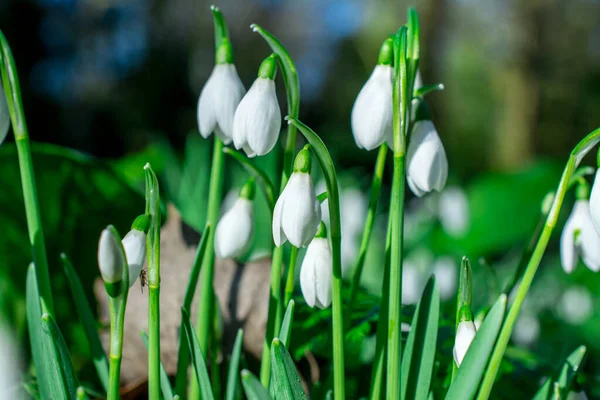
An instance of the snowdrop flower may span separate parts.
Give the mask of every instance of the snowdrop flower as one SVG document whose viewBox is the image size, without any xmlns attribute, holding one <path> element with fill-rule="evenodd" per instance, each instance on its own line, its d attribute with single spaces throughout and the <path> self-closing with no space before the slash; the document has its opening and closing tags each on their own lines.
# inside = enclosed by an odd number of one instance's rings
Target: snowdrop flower
<svg viewBox="0 0 600 400">
<path fill-rule="evenodd" d="M 251 245 L 253 236 L 253 200 L 255 189 L 254 179 L 250 179 L 240 190 L 239 196 L 233 205 L 221 218 L 218 223 L 216 228 L 214 249 L 217 257 L 222 259 L 227 258 L 238 258 L 245 254 Z"/>
<path fill-rule="evenodd" d="M 537 340 L 539 336 L 540 330 L 540 323 L 537 317 L 530 315 L 526 313 L 522 313 L 518 318 L 515 324 L 512 337 L 515 342 L 520 345 L 529 347 L 533 345 Z"/>
<path fill-rule="evenodd" d="M 318 229 L 321 219 L 321 208 L 314 191 L 312 179 L 310 175 L 311 161 L 309 146 L 305 146 L 297 155 L 294 164 L 293 172 L 286 186 L 278 199 L 274 209 L 272 227 L 274 242 L 276 246 L 280 246 L 288 240 L 295 247 L 305 247 L 310 243 Z"/>
<path fill-rule="evenodd" d="M 444 187 L 446 183 L 448 171 L 448 164 L 445 151 L 442 143 L 431 120 L 418 120 L 414 125 L 407 153 L 407 182 L 411 190 L 416 196 L 421 197 L 432 190 L 441 191 Z"/>
<path fill-rule="evenodd" d="M 275 55 L 271 55 L 263 61 L 260 67 L 257 78 L 248 92 L 238 105 L 233 122 L 233 142 L 237 149 L 243 148 L 249 157 L 266 155 L 274 148 L 279 137 L 282 117 L 276 95 L 274 80 L 277 66 Z"/>
<path fill-rule="evenodd" d="M 597 169 L 596 175 L 592 189 L 590 200 L 590 209 L 592 220 L 597 232 L 600 234 L 600 169 Z"/>
<path fill-rule="evenodd" d="M 146 215 L 139 215 L 133 223 L 131 229 L 121 241 L 127 260 L 129 272 L 129 287 L 131 288 L 140 274 L 145 262 L 146 252 L 146 238 L 149 227 L 149 217 Z"/>
<path fill-rule="evenodd" d="M 23 364 L 19 346 L 15 338 L 15 334 L 12 330 L 9 325 L 0 321 L 0 371 L 3 371 L 0 375 L 0 400 L 18 399 L 22 397 L 20 388 L 22 388 L 21 374 Z"/>
<path fill-rule="evenodd" d="M 586 322 L 592 315 L 594 307 L 594 302 L 591 294 L 586 287 L 576 287 L 578 286 L 569 288 L 565 291 L 557 306 L 557 312 L 563 320 L 572 325 L 580 325 Z"/>
<path fill-rule="evenodd" d="M 98 252 L 98 264 L 102 278 L 107 285 L 117 284 L 121 281 L 125 265 L 126 260 L 122 245 L 117 236 L 116 229 L 110 226 L 102 231 L 99 241 Z"/>
<path fill-rule="evenodd" d="M 215 66 L 207 82 L 201 92 L 198 100 L 197 113 L 198 125 L 200 133 L 204 138 L 208 138 L 212 132 L 226 144 L 231 143 L 233 134 L 233 122 L 235 111 L 245 93 L 245 89 L 239 77 L 233 61 L 231 45 L 228 39 L 224 39 L 217 50 Z"/>
<path fill-rule="evenodd" d="M 461 321 L 458 326 L 453 351 L 454 360 L 459 368 L 471 344 L 475 337 L 476 333 L 476 329 L 473 321 Z"/>
<path fill-rule="evenodd" d="M 0 146 L 7 136 L 10 125 L 10 116 L 7 101 L 2 85 L 0 83 Z"/>
<path fill-rule="evenodd" d="M 302 293 L 307 304 L 312 308 L 316 306 L 322 309 L 330 306 L 332 299 L 332 255 L 331 250 L 327 236 L 325 225 L 321 221 L 317 234 L 308 246 L 304 259 L 301 266 L 300 279 Z"/>
<path fill-rule="evenodd" d="M 573 210 L 564 227 L 561 238 L 560 247 L 562 266 L 566 273 L 571 273 L 576 265 L 580 255 L 585 265 L 592 270 L 596 272 L 600 270 L 600 237 L 593 224 L 590 208 L 589 195 L 589 188 L 584 184 L 580 184 L 577 190 L 577 198 Z"/>
<path fill-rule="evenodd" d="M 393 135 L 392 122 L 392 101 L 393 49 L 392 40 L 389 38 L 384 41 L 380 51 L 378 62 L 371 75 L 361 90 L 357 97 L 352 110 L 351 119 L 352 132 L 357 146 L 362 149 L 372 150 L 378 147 L 387 139 Z"/>
<path fill-rule="evenodd" d="M 439 199 L 439 218 L 443 228 L 449 235 L 455 238 L 460 238 L 466 233 L 469 227 L 469 206 L 468 199 L 465 192 L 458 187 L 449 187 L 442 192 Z"/>
</svg>

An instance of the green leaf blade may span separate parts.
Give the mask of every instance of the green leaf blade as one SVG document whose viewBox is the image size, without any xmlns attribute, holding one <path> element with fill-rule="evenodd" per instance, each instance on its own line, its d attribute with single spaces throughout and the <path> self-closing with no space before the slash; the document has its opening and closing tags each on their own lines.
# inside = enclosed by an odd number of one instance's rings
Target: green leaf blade
<svg viewBox="0 0 600 400">
<path fill-rule="evenodd" d="M 243 329 L 239 329 L 237 333 L 233 348 L 230 362 L 228 371 L 228 375 L 225 400 L 235 400 L 236 396 L 237 383 L 240 360 L 241 356 L 243 341 L 243 336 L 244 332 Z"/>
<path fill-rule="evenodd" d="M 288 347 L 290 346 L 290 340 L 293 321 L 295 306 L 294 300 L 290 300 L 285 312 L 280 330 L 279 337 L 284 345 Z"/>
<path fill-rule="evenodd" d="M 197 336 L 193 328 L 187 311 L 183 308 L 181 309 L 182 317 L 182 324 L 187 338 L 189 349 L 200 391 L 201 398 L 204 400 L 215 400 L 212 391 L 211 384 L 204 358 L 201 351 Z"/>
<path fill-rule="evenodd" d="M 166 371 L 162 362 L 160 364 L 160 377 L 161 391 L 165 400 L 173 400 L 174 398 L 172 389 L 168 375 Z M 145 346 L 147 350 L 149 345 L 148 342 L 148 337 L 145 332 L 141 332 L 141 336 Z"/>
<path fill-rule="evenodd" d="M 276 399 L 293 400 L 302 400 L 307 399 L 294 363 L 288 351 L 283 343 L 278 338 L 274 338 L 271 348 L 272 370 L 272 383 L 274 396 Z"/>
<path fill-rule="evenodd" d="M 241 373 L 241 378 L 244 391 L 248 400 L 270 400 L 272 399 L 268 392 L 262 385 L 260 381 L 249 371 L 244 369 Z"/>
</svg>

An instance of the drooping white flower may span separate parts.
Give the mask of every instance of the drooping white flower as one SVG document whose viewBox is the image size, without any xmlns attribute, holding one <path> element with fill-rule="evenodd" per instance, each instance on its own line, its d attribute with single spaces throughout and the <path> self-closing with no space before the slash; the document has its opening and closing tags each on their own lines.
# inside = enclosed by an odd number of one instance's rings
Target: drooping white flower
<svg viewBox="0 0 600 400">
<path fill-rule="evenodd" d="M 407 153 L 407 181 L 411 190 L 416 196 L 421 197 L 432 190 L 441 191 L 444 187 L 446 183 L 448 172 L 448 163 L 443 145 L 431 120 L 420 120 L 415 123 L 411 135 Z"/>
<path fill-rule="evenodd" d="M 561 237 L 560 249 L 562 265 L 565 272 L 571 273 L 575 267 L 580 256 L 587 267 L 596 272 L 600 270 L 600 237 L 593 224 L 590 209 L 590 200 L 580 199 L 575 202 L 573 210 L 564 227 Z"/>
<path fill-rule="evenodd" d="M 321 223 L 319 231 L 316 236 L 308 246 L 304 259 L 301 266 L 300 279 L 301 289 L 306 303 L 311 307 L 326 308 L 331 304 L 332 298 L 332 255 L 324 224 Z"/>
<path fill-rule="evenodd" d="M 596 173 L 595 179 L 592 188 L 590 199 L 590 209 L 592 220 L 597 232 L 600 234 L 600 169 L 598 169 Z"/>
<path fill-rule="evenodd" d="M 471 321 L 462 321 L 458 325 L 453 352 L 454 359 L 457 365 L 460 366 L 471 344 L 475 337 L 476 333 L 476 329 L 474 323 Z"/>
<path fill-rule="evenodd" d="M 228 40 L 224 40 L 219 49 L 217 55 L 218 60 L 207 82 L 201 91 L 198 102 L 197 111 L 198 125 L 200 133 L 204 138 L 208 138 L 212 132 L 226 144 L 231 143 L 233 135 L 233 121 L 235 112 L 241 100 L 245 93 L 245 89 L 240 79 L 234 64 L 232 63 L 231 48 Z"/>
<path fill-rule="evenodd" d="M 310 151 L 305 147 L 296 157 L 294 164 L 294 170 L 286 186 L 278 199 L 274 210 L 272 228 L 275 246 L 282 246 L 287 240 L 296 247 L 305 247 L 310 243 L 318 229 L 321 218 L 321 208 L 315 194 L 312 179 L 310 175 Z"/>
<path fill-rule="evenodd" d="M 458 187 L 449 187 L 441 192 L 439 200 L 439 218 L 443 228 L 450 236 L 457 238 L 461 237 L 467 232 L 470 223 L 468 198 L 465 192 Z"/>
<path fill-rule="evenodd" d="M 252 200 L 254 192 L 254 180 L 247 183 L 242 189 L 238 198 L 230 209 L 222 216 L 217 225 L 215 236 L 215 252 L 218 258 L 236 258 L 245 254 L 251 245 L 253 236 L 253 207 Z"/>
<path fill-rule="evenodd" d="M 378 147 L 392 135 L 392 118 L 393 114 L 392 105 L 392 77 L 393 73 L 392 60 L 392 39 L 387 39 L 381 47 L 378 63 L 367 81 L 359 93 L 353 107 L 351 117 L 352 132 L 357 146 L 362 149 L 372 150 Z"/>
<path fill-rule="evenodd" d="M 146 252 L 146 233 L 136 229 L 131 229 L 122 240 L 123 249 L 124 249 L 129 269 L 129 286 L 132 287 L 140 274 L 145 262 Z"/>
<path fill-rule="evenodd" d="M 10 116 L 7 102 L 2 84 L 0 84 L 0 146 L 6 138 L 10 125 Z"/>
<path fill-rule="evenodd" d="M 276 95 L 274 78 L 276 69 L 276 61 L 274 56 L 270 56 L 264 61 L 259 70 L 259 75 L 248 92 L 243 98 L 236 109 L 233 125 L 233 142 L 237 149 L 244 149 L 248 156 L 262 156 L 270 152 L 276 144 L 280 133 L 282 116 Z"/>
<path fill-rule="evenodd" d="M 119 282 L 122 278 L 123 272 L 125 265 L 125 256 L 121 244 L 116 235 L 113 228 L 109 226 L 102 231 L 99 241 L 98 250 L 98 263 L 101 275 L 105 283 L 112 284 Z"/>
</svg>

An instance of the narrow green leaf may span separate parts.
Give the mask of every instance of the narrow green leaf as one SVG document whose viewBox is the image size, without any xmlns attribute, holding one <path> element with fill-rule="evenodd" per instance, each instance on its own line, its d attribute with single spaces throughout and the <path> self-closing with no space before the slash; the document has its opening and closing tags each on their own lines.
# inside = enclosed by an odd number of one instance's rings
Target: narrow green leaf
<svg viewBox="0 0 600 400">
<path fill-rule="evenodd" d="M 217 50 L 223 39 L 228 39 L 229 35 L 228 28 L 224 18 L 219 8 L 211 4 L 211 9 L 213 16 L 214 26 L 215 46 Z"/>
<path fill-rule="evenodd" d="M 435 279 L 432 275 L 425 288 L 415 311 L 408 337 L 402 361 L 401 380 L 401 391 L 403 399 L 419 399 L 426 400 L 429 393 L 435 355 L 439 320 L 439 309 L 440 305 L 439 292 Z"/>
<path fill-rule="evenodd" d="M 283 343 L 278 338 L 274 338 L 272 344 L 271 349 L 273 388 L 273 392 L 276 399 L 290 400 L 307 399 L 294 363 L 288 351 Z"/>
<path fill-rule="evenodd" d="M 55 399 L 63 399 L 74 398 L 76 395 L 76 389 L 77 385 L 73 386 L 74 381 L 69 375 L 68 370 L 73 371 L 72 363 L 68 354 L 62 354 L 61 349 L 62 345 L 58 344 L 59 339 L 56 335 L 57 328 L 53 320 L 49 314 L 44 313 L 41 318 L 41 333 L 45 359 L 50 386 L 50 398 Z"/>
<path fill-rule="evenodd" d="M 243 329 L 239 329 L 234 344 L 230 361 L 229 366 L 225 400 L 234 400 L 236 397 L 236 391 L 238 384 L 237 379 L 238 381 L 239 372 L 238 374 L 243 341 Z"/>
<path fill-rule="evenodd" d="M 189 349 L 200 391 L 201 399 L 206 400 L 213 400 L 214 398 L 211 387 L 211 384 L 204 358 L 201 351 L 197 336 L 192 326 L 187 310 L 183 307 L 181 308 L 182 318 L 182 324 L 187 338 Z"/>
<path fill-rule="evenodd" d="M 160 364 L 160 377 L 161 391 L 165 400 L 173 400 L 174 396 L 173 395 L 172 389 L 168 375 L 166 371 L 162 362 Z M 145 346 L 148 350 L 148 337 L 146 333 L 142 331 L 141 336 Z"/>
<path fill-rule="evenodd" d="M 423 86 L 419 88 L 414 91 L 414 96 L 412 97 L 420 97 L 422 98 L 431 93 L 438 91 L 443 91 L 445 88 L 443 84 L 441 83 L 435 83 L 437 84 L 432 84 Z"/>
<path fill-rule="evenodd" d="M 558 377 L 554 382 L 552 378 L 547 379 L 540 389 L 538 391 L 533 398 L 533 400 L 547 400 L 551 398 L 567 398 L 568 393 L 576 375 L 579 370 L 587 351 L 586 346 L 579 346 L 574 352 L 569 355 L 561 367 Z M 552 397 L 552 394 L 558 394 L 558 397 Z"/>
<path fill-rule="evenodd" d="M 80 281 L 70 261 L 66 255 L 62 252 L 61 260 L 65 273 L 68 279 L 74 301 L 75 308 L 82 326 L 91 351 L 93 360 L 98 376 L 103 387 L 106 391 L 108 388 L 108 379 L 109 370 L 107 358 L 99 337 L 94 316 Z"/>
<path fill-rule="evenodd" d="M 288 115 L 297 116 L 298 114 L 300 98 L 299 80 L 295 66 L 288 52 L 275 36 L 265 30 L 257 24 L 252 24 L 251 28 L 254 32 L 258 32 L 262 36 L 272 49 L 278 56 L 280 66 L 285 83 L 288 105 Z"/>
<path fill-rule="evenodd" d="M 191 308 L 193 299 L 206 249 L 211 229 L 211 225 L 207 223 L 202 234 L 193 265 L 189 277 L 184 299 L 183 306 L 187 311 Z M 184 329 L 179 329 L 179 343 L 177 369 L 175 383 L 175 392 L 184 396 L 187 390 L 188 382 L 188 368 L 190 359 L 189 350 L 185 336 Z M 183 318 L 181 325 L 183 327 Z"/>
<path fill-rule="evenodd" d="M 52 400 L 53 394 L 51 384 L 51 378 L 48 370 L 49 364 L 47 363 L 43 340 L 41 322 L 41 315 L 42 315 L 37 282 L 34 263 L 31 263 L 28 268 L 26 283 L 26 300 L 28 329 L 33 361 L 35 367 L 40 395 L 43 400 Z"/>
<path fill-rule="evenodd" d="M 289 347 L 290 345 L 291 330 L 292 328 L 295 305 L 294 299 L 289 301 L 282 323 L 280 331 L 279 337 L 284 345 Z"/>
<path fill-rule="evenodd" d="M 240 153 L 228 147 L 224 147 L 222 152 L 232 157 L 257 179 L 263 190 L 268 201 L 271 212 L 273 212 L 276 201 L 276 196 L 274 187 L 267 174 L 253 163 L 246 157 Z"/>
<path fill-rule="evenodd" d="M 245 369 L 241 371 L 241 377 L 242 383 L 246 396 L 250 400 L 271 400 L 271 397 L 267 391 L 262 385 L 260 381 L 248 370 Z"/>
<path fill-rule="evenodd" d="M 474 398 L 479 387 L 480 382 L 488 363 L 489 358 L 496 342 L 497 337 L 503 322 L 507 298 L 505 294 L 502 294 L 495 303 L 485 318 L 456 374 L 455 378 L 446 396 L 446 400 L 466 400 Z"/>
</svg>

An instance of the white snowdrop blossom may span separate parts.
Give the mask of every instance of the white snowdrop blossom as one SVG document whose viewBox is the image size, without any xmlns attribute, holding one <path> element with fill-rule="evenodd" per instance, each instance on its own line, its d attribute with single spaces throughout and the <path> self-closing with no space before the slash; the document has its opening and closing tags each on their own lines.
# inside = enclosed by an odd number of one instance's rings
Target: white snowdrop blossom
<svg viewBox="0 0 600 400">
<path fill-rule="evenodd" d="M 454 296 L 456 292 L 458 267 L 452 258 L 453 257 L 446 256 L 445 257 L 441 257 L 436 260 L 433 266 L 433 274 L 435 275 L 438 285 L 441 300 L 447 300 Z"/>
<path fill-rule="evenodd" d="M 15 338 L 15 334 L 8 324 L 0 323 L 0 372 L 0 400 L 5 400 L 22 398 L 21 389 L 22 385 L 21 376 L 23 364 L 22 356 L 17 342 Z"/>
<path fill-rule="evenodd" d="M 249 157 L 266 155 L 274 148 L 278 140 L 282 121 L 281 113 L 276 94 L 274 80 L 276 68 L 276 61 L 273 55 L 264 60 L 259 71 L 259 75 L 248 92 L 240 102 L 235 113 L 233 125 L 233 143 L 237 149 L 243 149 Z"/>
<path fill-rule="evenodd" d="M 218 223 L 215 234 L 215 252 L 218 258 L 238 258 L 245 254 L 248 250 L 252 242 L 253 234 L 253 205 L 250 199 L 239 197 L 234 204 L 221 218 Z"/>
<path fill-rule="evenodd" d="M 274 210 L 272 228 L 274 242 L 276 246 L 280 246 L 289 240 L 292 245 L 299 248 L 307 246 L 315 236 L 321 220 L 321 208 L 314 191 L 313 183 L 310 173 L 310 152 L 305 148 L 297 154 L 294 166 L 294 170 L 286 186 L 277 201 Z"/>
<path fill-rule="evenodd" d="M 443 228 L 446 233 L 455 238 L 462 237 L 468 230 L 470 222 L 469 211 L 469 206 L 468 199 L 465 192 L 458 187 L 449 187 L 441 192 L 439 200 L 439 218 Z"/>
<path fill-rule="evenodd" d="M 2 86 L 0 83 L 0 145 L 3 143 L 7 136 L 10 125 L 10 116 L 6 97 Z"/>
<path fill-rule="evenodd" d="M 590 200 L 590 209 L 592 220 L 597 232 L 600 234 L 600 169 L 598 169 L 596 173 L 595 179 L 592 188 Z"/>
<path fill-rule="evenodd" d="M 392 77 L 393 73 L 392 60 L 392 42 L 390 38 L 384 42 L 381 48 L 378 62 L 371 75 L 359 93 L 354 104 L 351 115 L 352 132 L 357 146 L 362 149 L 372 150 L 378 147 L 393 135 L 392 120 L 393 115 L 392 104 Z"/>
<path fill-rule="evenodd" d="M 229 42 L 224 40 L 217 52 L 217 58 L 221 57 L 220 62 L 217 62 L 209 78 L 202 90 L 199 97 L 197 109 L 197 115 L 199 131 L 203 138 L 207 138 L 213 133 L 226 144 L 231 143 L 233 135 L 233 121 L 235 112 L 246 91 L 240 79 L 235 66 L 232 62 L 231 49 Z"/>
<path fill-rule="evenodd" d="M 442 191 L 446 183 L 448 172 L 448 163 L 443 145 L 431 120 L 420 120 L 415 123 L 411 135 L 407 153 L 407 182 L 411 190 L 416 196 L 420 197 L 433 190 Z"/>
<path fill-rule="evenodd" d="M 326 234 L 320 234 L 326 231 L 323 224 L 321 230 L 308 246 L 306 253 L 301 266 L 300 279 L 301 288 L 305 301 L 310 307 L 327 308 L 331 304 L 332 298 L 332 255 L 330 246 Z"/>
<path fill-rule="evenodd" d="M 476 329 L 474 323 L 471 321 L 462 321 L 458 325 L 453 352 L 454 359 L 457 365 L 460 366 L 471 344 L 475 337 L 476 333 Z"/>
<path fill-rule="evenodd" d="M 593 297 L 587 288 L 575 286 L 570 288 L 565 291 L 557 305 L 557 312 L 562 319 L 572 325 L 580 325 L 586 322 L 592 315 L 594 306 L 593 305 Z"/>
<path fill-rule="evenodd" d="M 114 228 L 110 227 L 103 230 L 99 239 L 98 254 L 98 263 L 101 275 L 105 283 L 112 284 L 119 282 L 122 278 L 123 271 L 125 266 L 125 257 L 121 245 L 113 231 Z"/>
<path fill-rule="evenodd" d="M 146 233 L 140 230 L 131 229 L 122 240 L 122 245 L 125 252 L 129 270 L 129 287 L 132 287 L 140 274 L 145 262 L 146 252 Z"/>
<path fill-rule="evenodd" d="M 571 273 L 574 269 L 580 256 L 587 267 L 596 272 L 600 270 L 600 237 L 593 224 L 590 209 L 590 200 L 580 199 L 575 202 L 573 210 L 566 223 L 561 236 L 560 249 L 562 265 L 566 273 Z"/>
<path fill-rule="evenodd" d="M 522 313 L 518 318 L 515 324 L 512 337 L 515 342 L 520 345 L 529 347 L 536 343 L 539 336 L 540 330 L 540 323 L 537 317 L 526 313 Z"/>
</svg>

